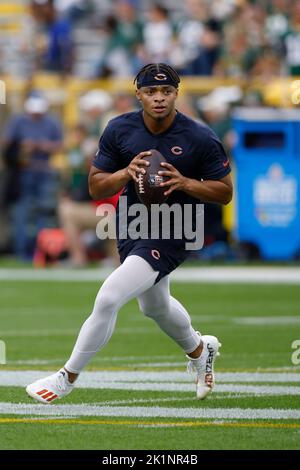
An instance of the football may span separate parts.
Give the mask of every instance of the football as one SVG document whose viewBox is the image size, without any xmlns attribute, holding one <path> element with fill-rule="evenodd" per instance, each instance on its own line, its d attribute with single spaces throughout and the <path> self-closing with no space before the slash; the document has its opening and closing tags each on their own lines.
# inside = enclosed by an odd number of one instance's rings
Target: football
<svg viewBox="0 0 300 470">
<path fill-rule="evenodd" d="M 141 202 L 149 208 L 151 207 L 151 204 L 161 204 L 166 201 L 167 197 L 163 193 L 168 189 L 165 187 L 160 187 L 160 183 L 168 180 L 170 178 L 158 175 L 158 171 L 163 170 L 160 164 L 167 161 L 162 154 L 158 151 L 154 149 L 151 149 L 151 155 L 143 157 L 143 159 L 149 161 L 150 165 L 144 167 L 147 173 L 143 174 L 139 174 L 138 178 L 138 182 L 135 182 L 135 188 L 139 198 Z"/>
</svg>

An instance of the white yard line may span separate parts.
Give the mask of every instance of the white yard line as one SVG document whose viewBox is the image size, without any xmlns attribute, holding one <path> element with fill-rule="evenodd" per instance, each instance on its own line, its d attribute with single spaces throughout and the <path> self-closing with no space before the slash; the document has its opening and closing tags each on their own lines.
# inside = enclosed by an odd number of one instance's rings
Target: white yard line
<svg viewBox="0 0 300 470">
<path fill-rule="evenodd" d="M 192 380 L 190 375 L 185 372 L 175 371 L 146 371 L 98 371 L 92 372 L 88 371 L 81 374 L 78 381 L 77 386 L 81 388 L 97 388 L 100 382 L 116 383 L 121 381 L 124 382 L 189 382 Z M 300 384 L 300 373 L 286 373 L 234 372 L 220 372 L 216 374 L 219 382 L 230 383 L 243 382 L 269 382 L 296 383 Z M 0 385 L 13 386 L 23 386 L 31 380 L 35 380 L 39 378 L 45 377 L 54 371 L 40 371 L 36 370 L 30 371 L 10 371 L 0 370 Z"/>
<path fill-rule="evenodd" d="M 168 371 L 160 372 L 102 371 L 104 372 L 83 372 L 80 376 L 77 384 L 77 388 L 126 390 L 147 391 L 192 392 L 194 388 L 193 377 L 183 372 L 172 372 Z M 214 391 L 221 393 L 234 393 L 271 396 L 274 395 L 300 395 L 300 386 L 265 385 L 245 385 L 244 382 L 282 382 L 299 383 L 300 374 L 285 373 L 281 374 L 255 373 L 220 373 L 216 375 L 217 384 Z M 0 371 L 0 386 L 15 386 L 24 387 L 39 378 L 45 377 L 51 373 L 43 371 Z M 243 382 L 237 385 L 236 382 Z"/>
<path fill-rule="evenodd" d="M 65 329 L 61 328 L 61 329 L 46 330 L 40 329 L 42 330 L 13 330 L 1 331 L 1 338 L 12 337 L 48 337 L 52 335 L 55 336 L 77 336 L 80 328 L 74 329 Z M 134 326 L 130 327 L 118 327 L 118 333 L 126 334 L 131 333 L 149 333 L 152 327 L 143 327 Z"/>
<path fill-rule="evenodd" d="M 193 315 L 193 320 L 197 321 L 200 324 L 204 322 L 214 322 L 219 321 L 227 323 L 254 326 L 263 326 L 300 325 L 300 316 L 288 316 L 248 317 L 231 317 L 221 316 L 215 317 L 216 316 L 207 317 L 203 320 L 202 316 Z M 78 336 L 78 329 L 45 329 L 19 330 L 15 329 L 11 330 L 1 330 L 1 338 L 5 339 L 9 337 L 37 337 L 60 336 Z M 132 326 L 128 327 L 118 327 L 117 329 L 118 333 L 126 334 L 134 332 L 137 333 L 149 333 L 152 327 L 146 326 Z M 16 311 L 15 315 L 19 314 Z M 139 360 L 139 357 L 135 358 Z"/>
<path fill-rule="evenodd" d="M 140 363 L 140 361 L 147 361 L 147 364 L 153 365 L 158 363 L 151 363 L 151 360 L 155 359 L 158 360 L 166 360 L 163 362 L 160 364 L 173 365 L 176 362 L 168 362 L 173 359 L 178 359 L 178 355 L 167 355 L 163 356 L 161 355 L 139 356 L 114 356 L 110 357 L 106 356 L 99 356 L 94 357 L 93 361 L 100 362 L 108 362 L 111 366 L 111 363 L 128 362 L 133 362 Z M 30 359 L 26 360 L 7 361 L 11 364 L 25 364 L 30 363 Z M 49 360 L 49 364 L 57 360 L 61 362 L 67 358 L 58 358 Z M 37 363 L 40 359 L 36 358 L 32 360 Z M 186 364 L 186 362 L 180 362 L 179 365 Z M 43 365 L 48 360 L 42 360 Z"/>
<path fill-rule="evenodd" d="M 63 405 L 40 405 L 4 403 L 0 403 L 0 414 L 5 415 L 55 416 L 74 416 L 78 417 L 83 416 L 103 416 L 126 417 L 133 417 L 140 418 L 144 417 L 181 418 L 204 419 L 251 419 L 255 420 L 260 419 L 274 420 L 291 419 L 291 420 L 300 419 L 300 410 L 296 409 L 253 409 L 231 408 L 214 408 L 208 409 L 207 407 L 199 408 L 174 408 L 152 407 L 119 407 L 91 405 L 87 403 Z"/>
<path fill-rule="evenodd" d="M 166 368 L 164 367 L 173 368 L 179 368 L 186 369 L 186 363 L 182 362 L 159 362 L 155 363 L 151 362 L 144 363 L 138 362 L 130 362 L 123 359 L 119 361 L 119 366 L 125 367 L 150 368 Z M 36 359 L 28 360 L 23 360 L 7 361 L 7 365 L 8 367 L 12 366 L 13 367 L 17 365 L 26 365 L 30 366 L 35 365 L 50 365 L 57 364 L 61 365 L 65 362 L 66 358 L 55 358 L 57 359 L 45 360 Z M 116 367 L 112 360 L 110 364 L 106 363 L 110 361 L 106 361 L 99 359 L 93 359 L 93 362 L 99 364 L 103 367 Z"/>
<path fill-rule="evenodd" d="M 300 315 L 296 316 L 275 316 L 265 317 L 261 316 L 253 317 L 232 317 L 232 322 L 236 324 L 242 325 L 257 326 L 270 326 L 279 325 L 277 326 L 286 325 L 300 325 Z"/>
<path fill-rule="evenodd" d="M 176 269 L 171 275 L 172 280 L 178 282 L 192 282 L 223 283 L 259 283 L 266 284 L 270 283 L 289 284 L 300 284 L 300 269 L 297 267 L 246 267 L 202 267 L 180 268 Z M 0 271 L 0 280 L 57 281 L 76 281 L 80 282 L 87 281 L 103 281 L 110 274 L 111 270 L 101 268 L 99 269 L 80 270 L 76 271 L 60 269 L 46 269 L 42 270 L 26 269 L 2 269 Z"/>
<path fill-rule="evenodd" d="M 103 389 L 116 390 L 146 391 L 169 392 L 194 392 L 194 382 L 192 381 L 189 383 L 158 383 L 156 382 L 146 383 L 108 382 L 101 382 L 94 386 L 87 387 L 86 384 L 79 385 L 79 388 L 91 388 L 99 390 Z M 284 395 L 288 396 L 293 395 L 300 395 L 300 387 L 286 386 L 271 386 L 249 385 L 238 385 L 226 384 L 228 385 L 217 384 L 214 390 L 218 393 L 227 393 L 252 394 L 252 396 L 259 396 L 266 395 L 264 396 Z"/>
</svg>

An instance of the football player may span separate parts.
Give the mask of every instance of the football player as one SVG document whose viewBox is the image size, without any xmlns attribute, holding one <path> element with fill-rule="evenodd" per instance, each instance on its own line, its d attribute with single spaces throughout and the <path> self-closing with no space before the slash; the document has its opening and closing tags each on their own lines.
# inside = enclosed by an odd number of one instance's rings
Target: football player
<svg viewBox="0 0 300 470">
<path fill-rule="evenodd" d="M 127 210 L 139 201 L 134 184 L 140 173 L 144 173 L 148 163 L 142 158 L 150 153 L 148 149 L 157 149 L 165 158 L 160 174 L 169 178 L 163 184 L 168 204 L 190 205 L 194 208 L 201 202 L 228 204 L 232 197 L 232 186 L 229 161 L 220 141 L 209 127 L 177 111 L 175 106 L 180 79 L 176 71 L 167 64 L 157 63 L 144 66 L 135 78 L 137 100 L 141 102 L 142 110 L 120 115 L 109 122 L 100 139 L 99 147 L 91 168 L 89 178 L 90 195 L 95 199 L 111 197 L 125 187 L 122 197 L 126 197 Z M 121 264 L 105 281 L 97 294 L 93 310 L 82 327 L 70 358 L 61 370 L 45 379 L 41 379 L 27 386 L 27 394 L 43 403 L 49 403 L 70 393 L 79 374 L 91 359 L 109 340 L 114 330 L 118 312 L 124 304 L 136 296 L 141 312 L 153 319 L 162 330 L 179 345 L 188 358 L 188 369 L 196 373 L 196 397 L 204 399 L 214 386 L 214 362 L 220 345 L 216 336 L 202 335 L 193 328 L 189 314 L 181 303 L 169 294 L 169 274 L 188 257 L 185 236 L 181 238 L 162 239 L 119 237 L 118 246 Z M 117 224 L 121 217 L 117 212 Z"/>
</svg>

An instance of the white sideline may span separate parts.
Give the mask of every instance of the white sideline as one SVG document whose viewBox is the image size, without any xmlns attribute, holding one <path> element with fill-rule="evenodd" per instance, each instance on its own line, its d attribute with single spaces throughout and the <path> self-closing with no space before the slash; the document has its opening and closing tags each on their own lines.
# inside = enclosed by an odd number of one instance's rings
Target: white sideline
<svg viewBox="0 0 300 470">
<path fill-rule="evenodd" d="M 78 417 L 83 416 L 103 416 L 126 417 L 137 417 L 135 418 L 148 417 L 207 419 L 251 419 L 255 420 L 260 419 L 274 420 L 291 419 L 291 420 L 300 419 L 300 410 L 294 409 L 258 409 L 226 408 L 180 408 L 146 407 L 125 407 L 103 406 L 91 405 L 87 403 L 64 405 L 23 404 L 3 403 L 0 403 L 0 414 L 11 415 L 50 416 L 74 416 Z"/>
<path fill-rule="evenodd" d="M 275 284 L 300 284 L 300 268 L 296 267 L 225 267 L 197 267 L 177 268 L 171 275 L 171 280 L 183 283 L 187 282 L 222 283 L 259 283 L 266 284 L 270 283 Z M 76 281 L 80 282 L 99 281 L 103 281 L 109 275 L 112 270 L 100 268 L 98 269 L 85 269 L 74 271 L 66 269 L 57 268 L 40 270 L 30 269 L 2 269 L 0 271 L 0 280 L 29 281 Z"/>
</svg>

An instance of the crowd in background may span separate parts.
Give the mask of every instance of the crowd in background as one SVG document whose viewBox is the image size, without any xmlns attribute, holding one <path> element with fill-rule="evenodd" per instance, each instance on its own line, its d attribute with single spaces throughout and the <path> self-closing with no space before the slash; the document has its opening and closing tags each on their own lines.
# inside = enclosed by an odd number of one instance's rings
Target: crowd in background
<svg viewBox="0 0 300 470">
<path fill-rule="evenodd" d="M 30 2 L 20 47 L 25 58 L 24 79 L 42 70 L 64 76 L 76 73 L 76 45 L 73 32 L 85 28 L 93 35 L 101 38 L 101 47 L 93 60 L 84 69 L 83 78 L 132 77 L 145 64 L 151 62 L 168 62 L 182 75 L 231 77 L 258 76 L 265 80 L 272 76 L 300 74 L 300 0 L 248 0 L 185 0 L 181 2 L 158 2 L 131 0 L 100 1 L 102 8 L 100 13 L 96 0 L 62 0 L 57 2 L 49 0 L 35 0 Z M 134 110 L 138 106 L 133 94 L 122 92 L 112 94 L 100 89 L 95 89 L 83 94 L 78 100 L 79 120 L 73 127 L 66 127 L 60 116 L 53 114 L 46 96 L 39 90 L 28 91 L 22 112 L 7 117 L 1 132 L 0 183 L 0 254 L 12 254 L 39 267 L 54 259 L 71 266 L 84 266 L 95 258 L 112 265 L 118 264 L 115 242 L 101 241 L 95 236 L 97 206 L 107 201 L 116 206 L 117 197 L 106 201 L 92 202 L 88 192 L 88 174 L 90 165 L 97 149 L 100 134 L 109 120 L 116 115 Z M 206 96 L 191 100 L 186 96 L 179 96 L 178 109 L 195 118 L 206 121 L 222 140 L 229 154 L 234 143 L 234 135 L 231 128 L 230 112 L 232 104 L 245 102 L 249 105 L 259 103 L 259 97 L 250 95 L 244 97 L 239 87 L 220 87 Z M 248 247 L 241 253 L 241 246 L 234 250 L 230 235 L 223 225 L 221 207 L 207 204 L 205 224 L 206 250 L 194 255 L 204 258 L 238 259 L 259 256 L 254 247 Z M 53 162 L 60 160 L 59 168 Z"/>
<path fill-rule="evenodd" d="M 134 109 L 133 96 L 125 93 L 118 93 L 113 96 L 103 90 L 91 90 L 79 98 L 80 120 L 74 127 L 64 130 L 62 121 L 49 110 L 49 103 L 45 95 L 39 90 L 32 90 L 24 103 L 24 110 L 8 119 L 2 133 L 2 146 L 0 174 L 0 208 L 1 228 L 9 228 L 1 231 L 0 248 L 4 252 L 11 252 L 24 261 L 33 261 L 38 265 L 43 265 L 47 261 L 41 252 L 46 251 L 50 257 L 55 258 L 67 252 L 70 266 L 81 267 L 89 261 L 87 245 L 91 245 L 91 251 L 102 254 L 111 265 L 118 264 L 115 241 L 106 240 L 101 243 L 96 237 L 95 230 L 98 220 L 96 210 L 99 204 L 108 203 L 116 207 L 118 196 L 100 201 L 91 201 L 88 189 L 88 175 L 90 166 L 98 147 L 99 137 L 107 122 L 114 116 Z M 53 162 L 53 158 L 58 156 L 61 160 L 59 170 Z M 82 239 L 87 231 L 90 240 Z"/>
<path fill-rule="evenodd" d="M 94 89 L 81 96 L 78 102 L 80 119 L 74 127 L 63 129 L 63 122 L 49 110 L 49 102 L 41 90 L 32 90 L 25 102 L 23 111 L 10 117 L 3 129 L 0 177 L 0 224 L 2 229 L 0 239 L 0 253 L 12 253 L 22 260 L 31 262 L 33 260 L 36 265 L 45 265 L 47 261 L 43 252 L 48 252 L 49 257 L 55 259 L 66 253 L 67 261 L 61 260 L 65 266 L 84 267 L 93 257 L 105 259 L 106 264 L 116 265 L 118 261 L 114 240 L 101 241 L 96 237 L 95 230 L 99 218 L 96 214 L 97 206 L 107 202 L 116 207 L 118 197 L 95 202 L 90 199 L 88 188 L 88 175 L 90 166 L 98 147 L 99 136 L 110 119 L 117 115 L 137 109 L 138 105 L 133 95 L 125 92 L 118 92 L 113 95 L 104 90 Z M 210 94 L 198 101 L 198 112 L 187 97 L 179 97 L 178 102 L 178 109 L 197 119 L 203 118 L 220 136 L 229 152 L 232 145 L 229 111 L 231 102 L 224 100 L 230 98 L 227 90 L 222 99 L 215 99 L 215 94 Z M 222 225 L 222 216 L 221 207 L 210 205 L 206 212 L 206 241 L 208 245 L 218 242 L 226 244 L 228 235 Z M 53 163 L 57 157 L 61 158 L 59 168 Z"/>
<path fill-rule="evenodd" d="M 143 0 L 33 0 L 28 2 L 29 8 L 23 23 L 23 34 L 19 46 L 26 61 L 25 76 L 40 69 L 68 74 L 77 73 L 76 63 L 78 59 L 80 42 L 76 42 L 76 32 L 87 31 L 90 39 L 99 40 L 98 54 L 94 53 L 81 74 L 84 78 L 115 76 L 133 76 L 140 67 L 149 62 L 168 62 L 182 74 L 187 75 L 247 76 L 252 75 L 298 75 L 300 70 L 300 0 L 206 0 L 162 1 L 156 2 Z"/>
</svg>

